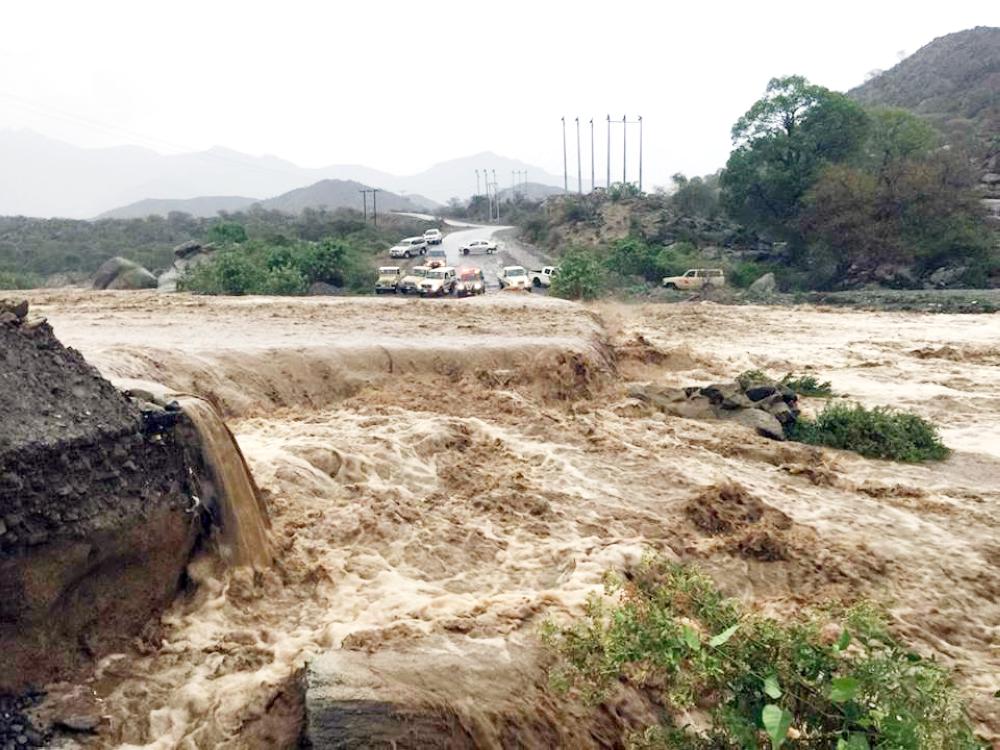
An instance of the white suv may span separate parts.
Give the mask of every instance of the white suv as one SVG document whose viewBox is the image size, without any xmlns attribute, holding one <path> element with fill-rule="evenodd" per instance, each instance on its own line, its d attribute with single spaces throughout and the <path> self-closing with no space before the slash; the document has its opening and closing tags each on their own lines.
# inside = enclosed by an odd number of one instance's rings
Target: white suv
<svg viewBox="0 0 1000 750">
<path fill-rule="evenodd" d="M 668 289 L 685 290 L 699 290 L 706 287 L 721 287 L 725 285 L 725 278 L 722 269 L 690 269 L 680 276 L 667 277 L 662 280 L 662 285 Z"/>
<path fill-rule="evenodd" d="M 428 245 L 432 245 L 441 244 L 443 240 L 443 236 L 440 230 L 436 228 L 425 230 L 423 237 Z"/>
<path fill-rule="evenodd" d="M 399 257 L 408 258 L 425 254 L 427 250 L 427 243 L 423 237 L 410 237 L 402 240 L 389 250 L 390 257 L 397 258 Z"/>
<path fill-rule="evenodd" d="M 454 267 L 440 267 L 429 270 L 419 286 L 419 292 L 421 296 L 444 296 L 453 292 L 456 284 L 456 273 Z"/>
</svg>

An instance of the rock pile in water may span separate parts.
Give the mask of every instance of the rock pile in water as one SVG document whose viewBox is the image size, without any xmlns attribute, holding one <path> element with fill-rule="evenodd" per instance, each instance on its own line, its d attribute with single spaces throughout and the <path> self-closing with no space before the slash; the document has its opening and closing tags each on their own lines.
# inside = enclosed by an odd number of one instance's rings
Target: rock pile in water
<svg viewBox="0 0 1000 750">
<path fill-rule="evenodd" d="M 784 385 L 768 382 L 732 382 L 706 386 L 670 387 L 654 385 L 634 386 L 629 390 L 629 395 L 655 407 L 664 413 L 674 416 L 702 420 L 722 420 L 733 421 L 752 428 L 760 435 L 777 440 L 785 440 L 785 430 L 797 420 L 799 413 L 796 393 Z"/>
</svg>

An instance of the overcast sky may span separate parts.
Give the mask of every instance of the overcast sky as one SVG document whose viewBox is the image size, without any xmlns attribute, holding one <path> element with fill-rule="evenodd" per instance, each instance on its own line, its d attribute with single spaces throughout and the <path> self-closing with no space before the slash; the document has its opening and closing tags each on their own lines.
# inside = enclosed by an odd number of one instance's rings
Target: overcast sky
<svg viewBox="0 0 1000 750">
<path fill-rule="evenodd" d="M 562 173 L 561 116 L 599 119 L 597 179 L 604 171 L 605 116 L 644 115 L 645 184 L 664 184 L 673 172 L 706 173 L 725 163 L 731 124 L 760 95 L 770 77 L 794 72 L 834 89 L 845 90 L 941 35 L 978 25 L 1000 25 L 1000 2 L 959 0 L 943 2 L 697 2 L 633 1 L 377 2 L 222 2 L 218 0 L 139 2 L 34 1 L 4 4 L 0 41 L 0 128 L 28 128 L 84 146 L 137 144 L 163 151 L 200 150 L 217 144 L 254 154 L 274 154 L 308 167 L 356 162 L 398 174 L 414 173 L 434 163 L 488 149 Z M 614 173 L 621 170 L 621 125 L 612 131 Z M 583 125 L 584 172 L 589 172 L 589 125 Z M 575 173 L 575 132 L 570 124 L 570 172 Z M 637 146 L 637 131 L 630 131 L 630 145 Z"/>
</svg>

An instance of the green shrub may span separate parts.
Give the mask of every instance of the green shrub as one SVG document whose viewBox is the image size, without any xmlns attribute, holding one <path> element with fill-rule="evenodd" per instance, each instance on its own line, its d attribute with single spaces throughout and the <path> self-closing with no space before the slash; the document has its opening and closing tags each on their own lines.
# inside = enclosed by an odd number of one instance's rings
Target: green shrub
<svg viewBox="0 0 1000 750">
<path fill-rule="evenodd" d="M 942 442 L 934 426 L 917 415 L 898 411 L 885 407 L 868 409 L 858 404 L 830 404 L 812 421 L 800 419 L 790 428 L 788 435 L 791 440 L 853 451 L 867 457 L 912 462 L 945 459 L 950 451 Z"/>
<path fill-rule="evenodd" d="M 791 389 L 800 396 L 829 398 L 833 396 L 832 386 L 829 381 L 820 381 L 813 375 L 804 375 L 796 377 L 792 373 L 788 373 L 781 379 L 780 383 Z"/>
<path fill-rule="evenodd" d="M 579 248 L 573 248 L 566 252 L 561 260 L 559 274 L 553 278 L 550 290 L 551 295 L 568 299 L 594 299 L 603 293 L 605 286 L 605 275 L 603 267 L 592 251 Z"/>
<path fill-rule="evenodd" d="M 944 668 L 909 651 L 888 632 L 884 613 L 872 604 L 799 611 L 786 622 L 766 617 L 721 594 L 710 578 L 694 569 L 659 559 L 647 559 L 628 581 L 609 576 L 607 592 L 617 597 L 612 605 L 595 596 L 589 601 L 585 618 L 566 628 L 547 623 L 542 637 L 558 658 L 550 673 L 552 686 L 561 691 L 573 689 L 589 702 L 598 702 L 621 680 L 659 695 L 665 710 L 660 724 L 632 738 L 631 746 L 696 750 L 780 747 L 850 750 L 889 748 L 896 750 L 973 750 L 985 747 L 975 739 L 962 700 Z M 712 726 L 701 733 L 690 725 L 678 726 L 680 718 L 689 710 L 709 716 Z"/>
<path fill-rule="evenodd" d="M 226 244 L 207 261 L 190 270 L 180 281 L 179 288 L 197 293 L 237 295 L 250 294 L 294 295 L 305 293 L 311 283 L 322 282 L 357 292 L 370 290 L 373 267 L 368 255 L 353 242 L 346 240 L 325 239 L 319 242 L 294 241 L 286 239 L 266 241 L 252 241 L 242 244 Z"/>
<path fill-rule="evenodd" d="M 247 241 L 247 234 L 245 228 L 239 223 L 223 221 L 216 224 L 210 228 L 207 234 L 208 241 L 222 245 L 227 244 L 239 244 Z"/>
<path fill-rule="evenodd" d="M 0 290 L 20 290 L 36 288 L 41 285 L 41 278 L 35 274 L 31 273 L 20 273 L 0 271 Z"/>
</svg>

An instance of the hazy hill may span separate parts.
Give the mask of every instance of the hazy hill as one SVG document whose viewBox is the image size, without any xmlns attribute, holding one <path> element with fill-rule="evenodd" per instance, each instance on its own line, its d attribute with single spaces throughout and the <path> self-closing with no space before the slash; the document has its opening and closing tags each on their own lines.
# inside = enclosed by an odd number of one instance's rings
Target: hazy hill
<svg viewBox="0 0 1000 750">
<path fill-rule="evenodd" d="M 560 195 L 564 193 L 563 187 L 533 182 L 519 185 L 516 191 L 509 187 L 499 190 L 499 197 L 501 201 L 509 200 L 512 196 L 522 196 L 526 197 L 530 200 L 541 200 L 553 195 Z"/>
<path fill-rule="evenodd" d="M 347 180 L 326 179 L 311 185 L 289 191 L 281 195 L 260 202 L 261 207 L 296 214 L 307 208 L 325 208 L 332 209 L 349 207 L 360 210 L 363 206 L 361 190 L 370 187 L 358 182 Z M 419 211 L 425 207 L 409 199 L 389 191 L 381 190 L 377 196 L 377 206 L 379 211 Z M 369 213 L 372 209 L 372 199 L 370 194 L 367 199 Z"/>
<path fill-rule="evenodd" d="M 847 93 L 862 103 L 906 108 L 925 116 L 943 131 L 953 144 L 965 146 L 980 160 L 983 171 L 999 172 L 1000 136 L 1000 27 L 978 27 L 937 38 L 893 67 Z"/>
<path fill-rule="evenodd" d="M 142 218 L 149 216 L 165 216 L 174 211 L 186 213 L 199 218 L 210 218 L 217 215 L 220 211 L 235 212 L 257 203 L 259 199 L 240 196 L 205 196 L 189 199 L 146 199 L 118 208 L 107 211 L 99 215 L 97 219 L 119 219 Z"/>
<path fill-rule="evenodd" d="M 326 179 L 349 180 L 401 194 L 415 194 L 410 202 L 424 205 L 428 198 L 441 204 L 453 196 L 465 198 L 476 192 L 475 170 L 495 169 L 500 186 L 510 185 L 511 170 L 527 170 L 530 181 L 561 185 L 561 180 L 527 163 L 486 152 L 437 164 L 415 175 L 398 176 L 353 163 L 308 169 L 272 156 L 257 157 L 220 147 L 194 153 L 164 154 L 134 146 L 94 149 L 82 148 L 25 130 L 0 131 L 0 161 L 4 173 L 0 185 L 0 215 L 89 218 L 157 196 L 161 199 L 186 200 L 201 196 L 259 196 L 266 199 Z"/>
</svg>

